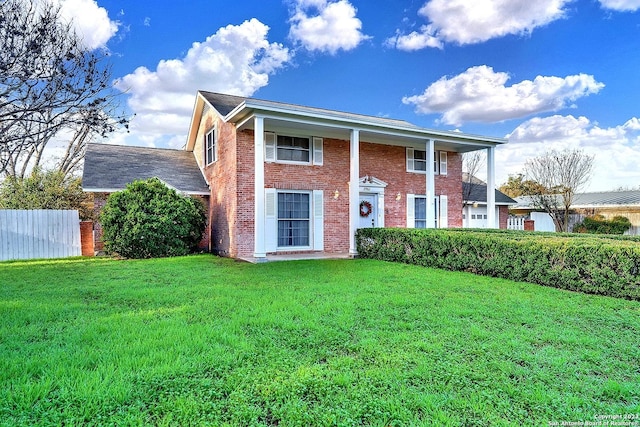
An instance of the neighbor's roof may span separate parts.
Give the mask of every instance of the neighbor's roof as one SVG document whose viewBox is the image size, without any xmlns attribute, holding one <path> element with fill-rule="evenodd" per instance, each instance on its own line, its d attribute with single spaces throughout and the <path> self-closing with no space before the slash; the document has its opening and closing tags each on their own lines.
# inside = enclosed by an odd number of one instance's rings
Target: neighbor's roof
<svg viewBox="0 0 640 427">
<path fill-rule="evenodd" d="M 576 194 L 572 206 L 576 208 L 586 207 L 623 206 L 640 206 L 640 191 L 614 191 L 610 192 L 598 192 L 582 193 Z"/>
<path fill-rule="evenodd" d="M 599 192 L 579 193 L 575 194 L 571 208 L 624 207 L 640 207 L 640 191 L 634 190 L 632 191 L 619 191 Z M 518 204 L 514 208 L 523 209 L 534 209 L 532 197 L 528 196 L 517 197 Z"/>
<path fill-rule="evenodd" d="M 82 183 L 83 189 L 88 192 L 112 192 L 124 189 L 126 185 L 136 180 L 145 179 L 156 177 L 168 185 L 183 193 L 191 194 L 206 195 L 210 194 L 209 189 L 195 158 L 192 153 L 181 150 L 176 150 L 92 143 L 88 144 L 85 156 Z"/>
<path fill-rule="evenodd" d="M 476 202 L 482 204 L 487 204 L 487 188 L 486 184 L 482 184 L 463 182 L 463 195 L 466 202 Z M 495 205 L 514 205 L 518 202 L 496 189 L 495 192 Z"/>
<path fill-rule="evenodd" d="M 396 144 L 419 147 L 431 138 L 442 148 L 460 152 L 472 151 L 506 143 L 507 139 L 468 134 L 460 132 L 429 129 L 417 126 L 406 121 L 377 116 L 373 116 L 299 105 L 203 91 L 198 91 L 192 117 L 186 147 L 187 151 L 193 149 L 199 126 L 206 104 L 216 110 L 225 122 L 235 123 L 237 130 L 254 128 L 253 117 L 263 116 L 272 129 L 280 127 L 288 131 L 294 130 L 303 131 L 317 131 L 328 137 L 341 138 L 349 138 L 349 132 L 354 129 L 359 130 L 362 141 Z"/>
</svg>

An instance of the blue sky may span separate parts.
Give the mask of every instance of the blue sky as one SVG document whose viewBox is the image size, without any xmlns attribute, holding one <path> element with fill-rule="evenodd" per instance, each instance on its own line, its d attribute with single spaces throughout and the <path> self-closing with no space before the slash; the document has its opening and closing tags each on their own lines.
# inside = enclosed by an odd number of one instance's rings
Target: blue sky
<svg viewBox="0 0 640 427">
<path fill-rule="evenodd" d="M 593 177 L 585 191 L 595 191 L 640 186 L 640 0 L 435 0 L 374 2 L 361 0 L 286 0 L 233 2 L 213 0 L 172 1 L 56 0 L 85 36 L 86 44 L 110 51 L 116 87 L 124 92 L 122 103 L 134 116 L 129 134 L 118 133 L 105 142 L 178 148 L 185 143 L 191 109 L 198 89 L 407 120 L 423 127 L 510 138 L 508 144 L 496 150 L 497 184 L 505 182 L 508 175 L 522 172 L 524 161 L 549 149 L 579 148 L 596 157 Z"/>
</svg>

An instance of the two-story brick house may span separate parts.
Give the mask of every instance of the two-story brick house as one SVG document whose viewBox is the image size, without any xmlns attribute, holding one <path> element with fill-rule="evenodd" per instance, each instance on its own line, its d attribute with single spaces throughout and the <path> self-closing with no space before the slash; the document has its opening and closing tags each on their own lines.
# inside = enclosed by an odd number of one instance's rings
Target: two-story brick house
<svg viewBox="0 0 640 427">
<path fill-rule="evenodd" d="M 210 188 L 210 223 L 212 252 L 225 256 L 264 259 L 270 253 L 330 252 L 356 255 L 355 230 L 362 227 L 462 227 L 462 153 L 477 150 L 487 150 L 487 200 L 488 224 L 495 224 L 494 151 L 496 146 L 506 143 L 504 139 L 425 129 L 404 121 L 200 91 L 197 95 L 185 149 L 192 152 Z"/>
</svg>

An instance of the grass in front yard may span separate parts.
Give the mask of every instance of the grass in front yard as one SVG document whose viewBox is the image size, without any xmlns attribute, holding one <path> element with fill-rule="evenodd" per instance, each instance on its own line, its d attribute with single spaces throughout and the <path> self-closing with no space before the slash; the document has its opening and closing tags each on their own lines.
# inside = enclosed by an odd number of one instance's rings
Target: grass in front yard
<svg viewBox="0 0 640 427">
<path fill-rule="evenodd" d="M 640 303 L 567 292 L 529 284 L 369 260 L 298 261 L 254 265 L 206 256 L 134 261 L 95 259 L 1 263 L 0 270 L 0 425 L 262 425 L 547 425 L 551 422 L 593 421 L 595 416 L 640 414 Z"/>
</svg>

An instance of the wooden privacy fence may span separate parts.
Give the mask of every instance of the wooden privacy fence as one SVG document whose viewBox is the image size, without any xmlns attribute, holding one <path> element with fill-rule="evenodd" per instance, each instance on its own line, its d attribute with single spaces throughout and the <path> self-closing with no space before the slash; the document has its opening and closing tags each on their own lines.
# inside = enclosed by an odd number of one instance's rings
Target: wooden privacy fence
<svg viewBox="0 0 640 427">
<path fill-rule="evenodd" d="M 82 255 L 79 214 L 77 210 L 0 210 L 0 261 L 19 259 L 48 258 L 58 258 Z"/>
</svg>

